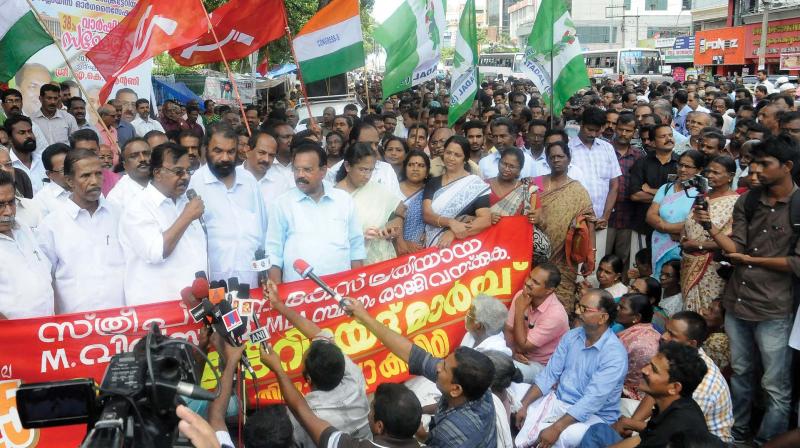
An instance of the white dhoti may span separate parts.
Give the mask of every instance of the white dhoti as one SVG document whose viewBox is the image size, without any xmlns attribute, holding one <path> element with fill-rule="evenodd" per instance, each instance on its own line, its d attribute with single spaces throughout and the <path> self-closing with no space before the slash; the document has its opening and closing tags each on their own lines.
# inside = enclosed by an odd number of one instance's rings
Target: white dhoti
<svg viewBox="0 0 800 448">
<path fill-rule="evenodd" d="M 556 398 L 555 392 L 551 392 L 529 405 L 526 419 L 515 440 L 515 445 L 521 448 L 534 447 L 540 433 L 563 416 L 571 405 Z M 552 447 L 556 448 L 574 448 L 578 447 L 585 433 L 591 425 L 604 422 L 599 417 L 592 415 L 585 421 L 572 424 L 562 432 L 558 440 Z"/>
</svg>

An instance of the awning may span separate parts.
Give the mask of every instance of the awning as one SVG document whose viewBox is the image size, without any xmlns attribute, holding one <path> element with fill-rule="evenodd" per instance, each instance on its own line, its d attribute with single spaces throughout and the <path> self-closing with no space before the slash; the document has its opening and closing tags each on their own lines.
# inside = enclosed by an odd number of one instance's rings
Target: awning
<svg viewBox="0 0 800 448">
<path fill-rule="evenodd" d="M 189 101 L 194 100 L 197 102 L 201 109 L 203 109 L 203 99 L 190 90 L 184 83 L 180 82 L 173 83 L 159 80 L 153 77 L 152 82 L 157 101 L 160 104 L 167 100 L 172 99 L 176 100 L 185 105 Z"/>
<path fill-rule="evenodd" d="M 272 78 L 290 73 L 296 71 L 297 67 L 295 64 L 288 63 L 272 71 L 268 72 L 267 77 Z"/>
</svg>

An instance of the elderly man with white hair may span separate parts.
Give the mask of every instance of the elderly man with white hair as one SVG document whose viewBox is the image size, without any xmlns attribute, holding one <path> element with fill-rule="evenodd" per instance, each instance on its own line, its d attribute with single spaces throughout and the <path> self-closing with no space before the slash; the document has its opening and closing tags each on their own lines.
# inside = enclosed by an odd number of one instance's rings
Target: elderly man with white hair
<svg viewBox="0 0 800 448">
<path fill-rule="evenodd" d="M 491 350 L 500 352 L 512 356 L 512 351 L 506 344 L 503 333 L 503 329 L 508 313 L 507 308 L 497 299 L 489 295 L 479 294 L 473 301 L 465 318 L 465 326 L 467 331 L 460 345 L 472 348 L 482 352 Z"/>
</svg>

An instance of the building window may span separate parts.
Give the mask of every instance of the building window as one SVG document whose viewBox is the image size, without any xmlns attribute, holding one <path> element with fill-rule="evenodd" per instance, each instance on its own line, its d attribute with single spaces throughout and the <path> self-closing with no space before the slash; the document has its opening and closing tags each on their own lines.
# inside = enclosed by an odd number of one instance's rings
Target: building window
<svg viewBox="0 0 800 448">
<path fill-rule="evenodd" d="M 581 44 L 612 43 L 610 28 L 606 26 L 576 26 L 576 33 Z"/>
<path fill-rule="evenodd" d="M 667 0 L 645 0 L 645 11 L 663 11 L 667 10 Z"/>
<path fill-rule="evenodd" d="M 682 0 L 682 10 L 691 10 L 692 8 L 692 0 Z"/>
<path fill-rule="evenodd" d="M 624 0 L 624 5 L 623 3 L 624 9 L 625 10 L 630 10 L 631 8 L 631 0 Z"/>
</svg>

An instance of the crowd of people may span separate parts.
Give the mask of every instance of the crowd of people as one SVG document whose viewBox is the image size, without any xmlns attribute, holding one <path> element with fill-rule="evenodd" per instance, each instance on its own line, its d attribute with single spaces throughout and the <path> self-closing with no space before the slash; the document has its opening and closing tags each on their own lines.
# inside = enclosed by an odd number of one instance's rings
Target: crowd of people
<svg viewBox="0 0 800 448">
<path fill-rule="evenodd" d="M 451 447 L 632 447 L 797 446 L 796 362 L 800 331 L 795 323 L 800 269 L 800 117 L 794 85 L 774 87 L 762 72 L 755 93 L 723 78 L 652 84 L 646 80 L 600 80 L 574 95 L 557 117 L 530 81 L 500 78 L 482 83 L 473 108 L 449 128 L 447 80 L 433 81 L 362 107 L 352 104 L 300 123 L 294 107 L 247 105 L 242 112 L 212 102 L 151 105 L 147 99 L 114 98 L 99 109 L 99 122 L 88 123 L 85 101 L 55 83 L 41 86 L 40 108 L 27 116 L 19 90 L 2 91 L 4 118 L 0 136 L 0 312 L 5 319 L 38 317 L 175 300 L 200 270 L 214 280 L 237 277 L 242 284 L 259 287 L 251 262 L 263 250 L 271 263 L 265 294 L 272 306 L 311 341 L 302 369 L 312 392 L 300 395 L 275 354 L 264 349 L 260 359 L 275 373 L 287 406 L 268 406 L 251 415 L 242 431 L 246 447 L 446 446 Z M 339 273 L 476 235 L 508 216 L 525 216 L 532 225 L 532 270 L 508 307 L 491 296 L 476 296 L 465 318 L 466 336 L 446 359 L 437 359 L 373 318 L 359 301 L 347 300 L 347 310 L 418 376 L 404 384 L 380 384 L 370 403 L 362 370 L 332 342 L 331 336 L 284 304 L 273 285 L 300 279 L 292 263 L 305 259 L 319 275 Z M 181 407 L 182 428 L 200 446 L 234 445 L 224 418 L 241 349 L 221 345 L 224 394 L 208 408 L 207 421 Z M 360 95 L 381 98 L 378 82 Z"/>
</svg>

